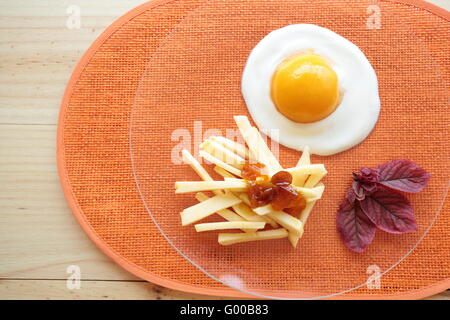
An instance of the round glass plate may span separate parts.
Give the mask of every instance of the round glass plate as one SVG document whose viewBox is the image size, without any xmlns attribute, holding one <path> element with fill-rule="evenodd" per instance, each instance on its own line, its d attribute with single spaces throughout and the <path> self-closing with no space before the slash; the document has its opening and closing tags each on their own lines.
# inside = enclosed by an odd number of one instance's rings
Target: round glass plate
<svg viewBox="0 0 450 320">
<path fill-rule="evenodd" d="M 169 242 L 180 254 L 209 276 L 231 287 L 256 296 L 270 298 L 318 298 L 332 296 L 363 287 L 374 272 L 382 275 L 392 269 L 409 254 L 426 234 L 439 212 L 448 189 L 449 143 L 448 95 L 439 68 L 421 41 L 399 19 L 380 4 L 374 6 L 373 1 L 248 1 L 212 0 L 195 10 L 172 31 L 149 61 L 136 94 L 130 125 L 130 150 L 135 180 L 142 198 L 152 219 Z M 370 136 L 359 145 L 347 151 L 328 157 L 312 156 L 312 163 L 325 163 L 329 175 L 324 179 L 325 192 L 311 214 L 297 248 L 292 248 L 287 239 L 251 242 L 229 246 L 218 245 L 216 232 L 197 233 L 193 226 L 181 227 L 180 211 L 197 203 L 193 194 L 174 194 L 174 181 L 201 180 L 189 166 L 182 164 L 180 152 L 184 147 L 196 156 L 202 139 L 212 135 L 228 136 L 237 130 L 233 120 L 233 115 L 249 115 L 239 89 L 241 74 L 249 52 L 270 31 L 295 23 L 312 23 L 332 30 L 358 45 L 372 64 L 378 76 L 381 105 L 381 113 L 377 124 Z M 389 160 L 406 158 L 413 160 L 433 175 L 425 191 L 407 196 L 414 207 L 419 230 L 411 234 L 395 235 L 378 231 L 373 242 L 365 252 L 359 254 L 350 251 L 344 246 L 336 229 L 336 211 L 352 179 L 351 173 L 362 167 L 375 167 Z M 293 167 L 300 156 L 299 152 L 280 146 L 278 154 L 283 168 Z M 201 222 L 222 221 L 215 214 Z M 216 179 L 210 164 L 203 164 Z"/>
</svg>

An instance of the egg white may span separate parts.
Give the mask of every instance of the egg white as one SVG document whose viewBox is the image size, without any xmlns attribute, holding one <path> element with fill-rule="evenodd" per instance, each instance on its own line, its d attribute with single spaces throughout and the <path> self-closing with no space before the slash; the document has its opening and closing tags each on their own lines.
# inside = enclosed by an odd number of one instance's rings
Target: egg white
<svg viewBox="0 0 450 320">
<path fill-rule="evenodd" d="M 324 156 L 338 153 L 353 147 L 363 141 L 373 129 L 377 121 L 380 110 L 380 101 L 378 93 L 378 83 L 376 73 L 362 51 L 350 41 L 328 29 L 310 24 L 297 24 L 284 27 L 271 32 L 254 47 L 247 60 L 242 77 L 241 90 L 248 109 L 256 124 L 260 130 L 277 142 L 290 148 L 301 150 L 306 146 L 310 147 L 311 153 Z M 287 118 L 277 110 L 271 98 L 271 83 L 273 75 L 280 63 L 293 55 L 311 50 L 316 54 L 321 56 L 328 60 L 338 77 L 342 100 L 334 112 L 327 117 L 319 121 L 311 123 L 297 123 Z"/>
</svg>

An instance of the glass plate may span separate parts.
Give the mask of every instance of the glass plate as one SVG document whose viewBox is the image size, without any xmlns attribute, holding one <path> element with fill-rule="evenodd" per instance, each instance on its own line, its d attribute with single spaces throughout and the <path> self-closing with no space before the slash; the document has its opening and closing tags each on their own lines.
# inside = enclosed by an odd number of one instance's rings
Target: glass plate
<svg viewBox="0 0 450 320">
<path fill-rule="evenodd" d="M 448 127 L 449 120 L 447 91 L 439 67 L 420 40 L 409 30 L 407 25 L 381 4 L 374 5 L 372 1 L 247 1 L 213 0 L 196 9 L 174 29 L 151 58 L 137 90 L 130 125 L 130 147 L 134 176 L 141 196 L 151 217 L 163 235 L 180 254 L 206 274 L 228 286 L 255 296 L 269 298 L 314 298 L 329 297 L 363 287 L 376 276 L 385 274 L 408 256 L 430 228 L 441 209 L 448 187 L 449 148 Z M 217 243 L 217 232 L 196 233 L 193 226 L 182 227 L 179 213 L 196 202 L 193 194 L 175 195 L 174 181 L 200 180 L 190 167 L 181 163 L 180 151 L 184 147 L 197 156 L 199 144 L 208 136 L 233 134 L 236 130 L 233 115 L 249 115 L 239 89 L 241 74 L 249 52 L 270 31 L 294 23 L 311 23 L 331 29 L 359 46 L 374 67 L 378 77 L 381 102 L 381 113 L 375 129 L 365 141 L 350 150 L 328 157 L 312 156 L 312 163 L 324 163 L 329 173 L 324 180 L 326 188 L 322 199 L 318 201 L 305 227 L 304 235 L 294 250 L 286 239 L 221 246 Z M 390 159 L 412 159 L 433 175 L 425 191 L 407 196 L 414 207 L 419 229 L 415 234 L 395 235 L 378 231 L 374 241 L 364 253 L 353 253 L 344 246 L 336 229 L 336 211 L 351 181 L 351 173 L 363 166 L 374 167 Z M 279 146 L 279 158 L 284 168 L 293 167 L 300 156 L 299 152 Z M 201 222 L 221 221 L 216 215 Z M 214 177 L 219 177 L 210 170 L 212 165 L 205 165 Z"/>
</svg>

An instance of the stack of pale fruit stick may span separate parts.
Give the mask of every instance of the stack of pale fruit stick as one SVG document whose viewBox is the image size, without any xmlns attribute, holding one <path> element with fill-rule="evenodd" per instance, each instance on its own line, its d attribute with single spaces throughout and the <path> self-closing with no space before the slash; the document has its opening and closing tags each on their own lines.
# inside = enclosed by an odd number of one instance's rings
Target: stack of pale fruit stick
<svg viewBox="0 0 450 320">
<path fill-rule="evenodd" d="M 234 119 L 247 146 L 219 136 L 214 136 L 207 139 L 201 144 L 199 154 L 202 158 L 215 165 L 214 171 L 222 176 L 225 180 L 215 181 L 196 159 L 186 150 L 182 151 L 183 162 L 191 166 L 203 181 L 180 181 L 175 183 L 176 193 L 185 193 L 196 192 L 195 196 L 199 203 L 183 210 L 181 214 L 182 226 L 194 224 L 197 232 L 236 229 L 243 231 L 236 233 L 219 233 L 218 242 L 222 245 L 228 245 L 250 241 L 288 238 L 294 248 L 303 234 L 304 226 L 317 200 L 321 199 L 325 186 L 320 182 L 327 172 L 323 164 L 310 164 L 309 148 L 305 147 L 296 167 L 283 169 L 267 145 L 257 129 L 251 125 L 247 117 L 235 115 Z M 266 173 L 271 176 L 282 170 L 289 172 L 293 178 L 291 186 L 306 199 L 306 208 L 296 217 L 283 211 L 275 211 L 270 204 L 255 208 L 251 208 L 247 188 L 248 184 L 246 180 L 242 179 L 241 170 L 245 162 L 262 163 L 265 167 Z M 197 223 L 216 213 L 227 221 L 222 222 Z M 209 197 L 203 191 L 211 191 L 215 196 Z M 265 228 L 266 223 L 270 225 L 272 229 L 257 231 Z"/>
</svg>

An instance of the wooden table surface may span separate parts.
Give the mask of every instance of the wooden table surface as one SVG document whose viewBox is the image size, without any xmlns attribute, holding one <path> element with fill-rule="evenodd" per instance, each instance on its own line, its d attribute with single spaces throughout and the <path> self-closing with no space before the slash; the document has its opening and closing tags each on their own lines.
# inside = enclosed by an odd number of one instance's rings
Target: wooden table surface
<svg viewBox="0 0 450 320">
<path fill-rule="evenodd" d="M 56 166 L 55 151 L 57 117 L 63 92 L 72 70 L 83 53 L 100 33 L 119 16 L 145 1 L 141 0 L 13 0 L 0 0 L 0 240 L 0 299 L 197 299 L 218 298 L 185 293 L 167 289 L 142 281 L 120 268 L 95 247 L 82 230 L 69 210 L 59 184 Z M 81 289 L 67 289 L 68 268 L 72 264 L 81 268 Z M 81 28 L 67 28 L 67 20 L 73 5 L 81 10 Z M 450 0 L 433 0 L 434 4 L 450 9 Z M 435 299 L 450 299 L 450 293 L 447 291 L 430 298 Z"/>
</svg>

